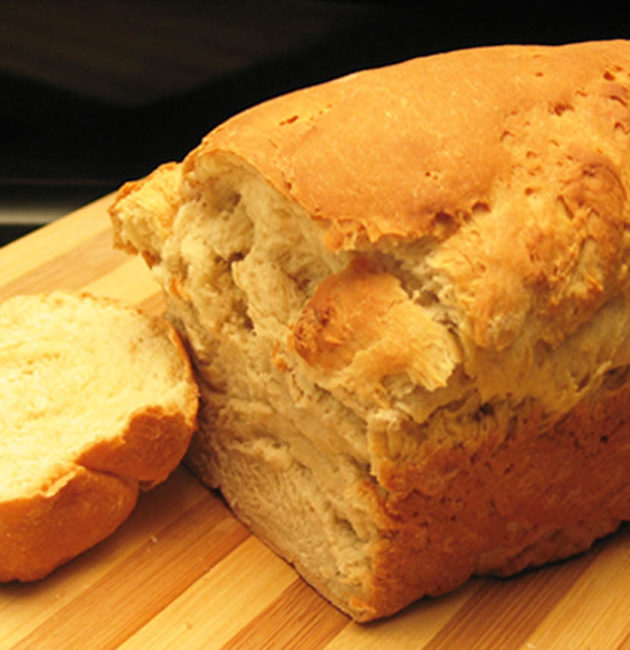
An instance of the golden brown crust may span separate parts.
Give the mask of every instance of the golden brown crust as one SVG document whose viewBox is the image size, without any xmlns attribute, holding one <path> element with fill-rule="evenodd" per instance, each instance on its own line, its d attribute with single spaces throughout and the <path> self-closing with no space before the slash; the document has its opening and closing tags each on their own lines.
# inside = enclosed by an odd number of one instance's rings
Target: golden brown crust
<svg viewBox="0 0 630 650">
<path fill-rule="evenodd" d="M 142 410 L 131 417 L 127 430 L 114 440 L 105 440 L 93 446 L 78 459 L 79 464 L 90 469 L 136 480 L 146 489 L 166 479 L 173 469 L 175 459 L 181 459 L 184 455 L 195 427 L 195 419 L 191 420 L 190 413 L 174 412 L 168 413 L 160 405 Z"/>
<path fill-rule="evenodd" d="M 59 478 L 46 489 L 33 495 L 0 503 L 0 543 L 2 550 L 0 561 L 0 581 L 5 582 L 14 580 L 29 581 L 43 578 L 54 569 L 110 535 L 130 514 L 136 503 L 138 492 L 138 482 L 118 476 L 92 471 L 78 465 L 69 473 Z"/>
<path fill-rule="evenodd" d="M 438 55 L 348 77 L 272 100 L 242 113 L 214 130 L 171 174 L 181 180 L 179 206 L 166 242 L 147 238 L 133 222 L 159 186 L 142 185 L 123 227 L 144 255 L 171 254 L 156 267 L 174 315 L 190 335 L 212 403 L 190 459 L 203 478 L 228 494 L 240 514 L 329 598 L 360 621 L 388 615 L 421 595 L 446 592 L 476 573 L 510 573 L 582 550 L 630 516 L 628 394 L 630 358 L 628 273 L 630 254 L 630 41 L 611 41 L 554 47 L 504 46 Z M 309 520 L 303 536 L 291 537 L 279 519 Z"/>
<path fill-rule="evenodd" d="M 0 582 L 15 580 L 28 581 L 43 578 L 54 569 L 112 534 L 127 518 L 135 506 L 139 489 L 147 489 L 166 479 L 179 459 L 183 458 L 193 430 L 190 421 L 182 413 L 166 414 L 158 407 L 137 415 L 131 421 L 127 432 L 118 439 L 104 441 L 95 445 L 81 456 L 72 470 L 40 493 L 0 504 L 0 542 L 2 549 L 0 561 Z"/>
<path fill-rule="evenodd" d="M 140 311 L 117 300 L 84 293 L 55 292 L 9 299 L 6 304 L 24 299 L 43 321 L 48 320 L 62 332 L 65 324 L 60 317 L 72 318 L 74 308 L 93 309 L 94 328 L 96 332 L 108 309 L 114 314 L 133 313 L 135 320 L 121 320 L 128 329 L 119 333 L 106 330 L 111 336 L 129 336 L 130 348 L 144 346 L 143 336 L 161 342 L 152 348 L 151 358 L 170 379 L 163 381 L 164 388 L 174 390 L 172 395 L 150 395 L 155 402 L 147 405 L 143 394 L 135 412 L 126 413 L 113 410 L 106 419 L 106 432 L 74 406 L 76 427 L 84 427 L 85 443 L 76 448 L 76 431 L 68 432 L 68 438 L 75 441 L 61 460 L 45 446 L 51 442 L 44 438 L 40 449 L 27 439 L 23 446 L 34 450 L 45 466 L 32 480 L 28 475 L 30 458 L 25 454 L 24 468 L 18 466 L 14 472 L 16 482 L 25 486 L 18 496 L 0 495 L 0 582 L 16 580 L 28 581 L 42 578 L 59 566 L 108 536 L 128 517 L 136 503 L 139 490 L 148 489 L 166 479 L 183 457 L 197 424 L 198 389 L 188 355 L 174 327 L 165 318 L 141 316 L 143 329 L 136 333 L 129 323 L 137 324 Z M 93 359 L 85 359 L 86 352 L 78 351 L 75 372 L 82 373 L 81 363 L 101 365 L 107 377 L 109 359 L 94 355 Z M 132 369 L 137 362 L 135 356 L 121 358 L 116 345 L 112 345 L 113 363 L 127 362 L 131 378 L 138 370 L 150 373 L 152 368 Z M 61 383 L 47 386 L 44 402 L 55 404 L 55 394 L 68 388 Z M 16 333 L 10 330 L 7 342 L 2 341 L 3 352 L 9 360 Z M 64 431 L 58 431 L 55 446 L 64 445 Z M 98 404 L 86 405 L 86 413 L 100 408 Z M 90 396 L 74 395 L 75 400 L 90 399 Z M 81 330 L 88 342 L 92 333 Z M 43 428 L 46 424 L 45 415 L 40 415 Z M 14 386 L 7 380 L 8 391 Z M 16 435 L 12 430 L 3 435 Z"/>
<path fill-rule="evenodd" d="M 417 594 L 442 594 L 475 575 L 508 575 L 586 550 L 596 539 L 615 530 L 623 520 L 630 520 L 630 484 L 626 470 L 630 463 L 630 425 L 627 420 L 630 388 L 626 386 L 622 391 L 590 397 L 548 431 L 541 427 L 541 411 L 535 404 L 516 415 L 507 433 L 497 429 L 496 436 L 472 454 L 465 446 L 441 446 L 420 459 L 390 460 L 384 472 L 387 497 L 379 497 L 384 538 L 375 552 L 375 583 L 366 618 L 391 614 L 415 599 Z"/>
<path fill-rule="evenodd" d="M 383 320 L 394 305 L 407 301 L 407 295 L 401 288 L 397 278 L 376 268 L 370 261 L 358 258 L 351 265 L 338 274 L 331 275 L 322 282 L 303 310 L 299 320 L 292 328 L 291 341 L 294 348 L 308 364 L 328 371 L 342 368 L 351 362 L 359 350 L 363 349 L 383 336 Z"/>
<path fill-rule="evenodd" d="M 456 296 L 469 318 L 467 336 L 478 346 L 503 348 L 516 338 L 526 318 L 532 318 L 546 340 L 552 343 L 587 319 L 616 292 L 627 277 L 627 265 L 619 263 L 627 252 L 630 217 L 626 206 L 630 164 L 630 41 L 577 43 L 560 47 L 514 46 L 482 48 L 426 57 L 354 75 L 275 99 L 237 115 L 210 133 L 183 163 L 187 191 L 192 197 L 217 166 L 233 158 L 253 168 L 325 228 L 325 242 L 331 250 L 362 250 L 386 245 L 389 240 L 413 242 L 429 237 L 450 241 L 439 259 L 440 268 L 452 278 Z M 493 214 L 484 226 L 493 232 L 476 233 L 476 214 Z M 545 211 L 554 218 L 547 221 L 532 221 L 530 214 Z"/>
<path fill-rule="evenodd" d="M 509 182 L 514 172 L 512 147 L 531 137 L 532 157 L 546 156 L 545 147 L 553 148 L 557 119 L 563 112 L 574 110 L 576 102 L 591 94 L 607 99 L 585 110 L 616 141 L 630 130 L 628 104 L 630 42 L 620 41 L 575 44 L 561 47 L 513 46 L 481 48 L 415 59 L 378 70 L 371 70 L 279 97 L 235 116 L 211 132 L 185 162 L 185 173 L 193 178 L 203 176 L 204 159 L 220 153 L 234 154 L 263 174 L 279 190 L 301 205 L 310 216 L 328 225 L 327 242 L 331 248 L 356 248 L 391 236 L 414 240 L 430 233 L 438 237 L 461 224 L 479 206 L 491 204 L 496 181 Z M 531 181 L 549 180 L 549 167 L 543 167 L 545 176 L 538 175 Z"/>
<path fill-rule="evenodd" d="M 147 176 L 141 179 L 125 183 L 117 192 L 114 203 L 109 211 L 113 227 L 114 245 L 130 253 L 135 253 L 139 252 L 134 245 L 127 241 L 123 241 L 120 236 L 121 224 L 119 213 L 121 205 L 125 205 L 126 210 L 130 209 L 129 203 L 150 217 L 153 237 L 161 239 L 167 238 L 172 228 L 172 224 L 179 202 L 179 163 L 169 162 L 161 165 Z M 157 261 L 144 250 L 145 260 L 150 267 Z M 152 186 L 153 192 L 143 194 L 142 189 L 148 185 Z"/>
<path fill-rule="evenodd" d="M 341 272 L 329 276 L 319 284 L 313 295 L 306 303 L 296 323 L 292 324 L 288 337 L 289 346 L 314 370 L 332 375 L 340 372 L 349 388 L 353 388 L 359 392 L 379 392 L 383 378 L 406 372 L 413 381 L 432 390 L 445 386 L 456 364 L 459 355 L 448 331 L 429 317 L 410 297 L 401 285 L 400 279 L 381 268 L 373 260 L 357 257 Z"/>
</svg>

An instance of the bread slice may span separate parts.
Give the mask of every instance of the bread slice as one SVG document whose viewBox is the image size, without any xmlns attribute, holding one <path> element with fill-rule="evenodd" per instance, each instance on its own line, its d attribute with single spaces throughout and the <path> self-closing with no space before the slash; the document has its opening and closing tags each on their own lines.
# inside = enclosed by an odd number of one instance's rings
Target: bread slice
<svg viewBox="0 0 630 650">
<path fill-rule="evenodd" d="M 142 254 L 164 289 L 174 323 L 190 343 L 201 381 L 203 411 L 187 460 L 205 483 L 220 488 L 238 516 L 336 605 L 360 621 L 392 614 L 421 595 L 445 593 L 475 574 L 507 574 L 581 551 L 630 516 L 630 41 L 612 41 L 553 46 L 501 46 L 446 53 L 360 73 L 274 99 L 237 115 L 211 132 L 181 163 L 168 163 L 143 180 L 123 186 L 111 211 L 119 247 Z"/>
<path fill-rule="evenodd" d="M 175 330 L 162 318 L 151 318 L 131 307 L 115 301 L 83 294 L 55 292 L 48 294 L 14 296 L 0 304 L 0 576 L 1 581 L 40 579 L 64 562 L 105 538 L 123 522 L 135 505 L 139 489 L 147 489 L 164 480 L 183 457 L 196 423 L 198 396 L 188 357 Z"/>
</svg>

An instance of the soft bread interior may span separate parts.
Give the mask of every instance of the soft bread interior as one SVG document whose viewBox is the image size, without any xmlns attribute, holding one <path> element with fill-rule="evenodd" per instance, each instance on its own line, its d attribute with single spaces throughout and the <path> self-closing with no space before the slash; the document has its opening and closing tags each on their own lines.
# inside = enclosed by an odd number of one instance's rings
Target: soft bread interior
<svg viewBox="0 0 630 650">
<path fill-rule="evenodd" d="M 0 304 L 0 383 L 3 405 L 0 414 L 0 541 L 0 580 L 31 580 L 42 576 L 113 531 L 129 513 L 136 500 L 138 489 L 149 487 L 165 479 L 182 458 L 196 424 L 197 390 L 185 350 L 172 327 L 162 319 L 153 319 L 117 301 L 80 294 L 55 292 L 48 294 L 14 296 Z"/>
<path fill-rule="evenodd" d="M 111 211 L 119 245 L 143 255 L 166 291 L 171 317 L 191 344 L 205 396 L 201 427 L 187 458 L 206 483 L 221 488 L 236 512 L 334 602 L 360 620 L 388 614 L 421 595 L 446 592 L 476 572 L 508 573 L 580 550 L 630 516 L 630 485 L 624 475 L 630 453 L 627 402 L 630 391 L 628 257 L 630 252 L 628 42 L 620 41 L 553 48 L 521 46 L 477 49 L 429 57 L 358 74 L 272 100 L 236 116 L 212 131 L 180 164 L 171 163 L 123 189 Z"/>
<path fill-rule="evenodd" d="M 178 404 L 184 402 L 188 387 L 178 358 L 169 349 L 172 343 L 160 328 L 134 310 L 120 308 L 114 304 L 59 295 L 46 298 L 46 309 L 42 309 L 42 299 L 25 296 L 11 299 L 0 305 L 0 330 L 2 334 L 0 353 L 0 382 L 4 404 L 0 417 L 0 456 L 4 468 L 0 475 L 0 493 L 5 500 L 34 491 L 59 475 L 96 441 L 115 439 L 128 425 L 134 414 L 156 404 Z"/>
<path fill-rule="evenodd" d="M 456 476 L 457 468 L 421 471 L 437 448 L 462 447 L 468 455 L 502 444 L 516 412 L 537 413 L 543 432 L 564 416 L 586 395 L 613 392 L 625 384 L 630 356 L 630 311 L 625 293 L 617 294 L 560 341 L 546 341 L 539 328 L 522 324 L 509 344 L 485 348 L 474 345 L 474 313 L 469 313 L 456 281 L 462 260 L 450 261 L 468 241 L 495 227 L 496 214 L 481 208 L 446 245 L 431 237 L 410 245 L 381 246 L 379 250 L 332 254 L 323 246 L 323 230 L 254 171 L 228 156 L 215 156 L 197 174 L 200 190 L 192 193 L 175 214 L 168 237 L 154 248 L 143 237 L 154 214 L 138 212 L 120 231 L 126 243 L 146 253 L 167 294 L 171 316 L 193 347 L 204 394 L 201 429 L 193 441 L 187 460 L 207 484 L 220 488 L 239 516 L 326 595 L 357 618 L 370 618 L 369 596 L 374 569 L 372 562 L 383 542 L 377 495 L 421 487 L 429 493 Z M 500 571 L 511 561 L 514 569 L 547 559 L 536 551 L 523 555 L 523 540 L 494 551 L 485 550 L 470 571 Z M 561 545 L 545 541 L 554 528 L 539 533 L 540 543 L 555 554 L 572 552 L 591 542 L 579 527 Z M 392 475 L 391 468 L 396 462 L 415 466 L 413 475 Z M 608 520 L 600 526 L 605 533 L 618 523 Z M 176 180 L 181 172 L 176 167 L 170 172 Z M 352 313 L 336 313 L 349 305 Z"/>
</svg>

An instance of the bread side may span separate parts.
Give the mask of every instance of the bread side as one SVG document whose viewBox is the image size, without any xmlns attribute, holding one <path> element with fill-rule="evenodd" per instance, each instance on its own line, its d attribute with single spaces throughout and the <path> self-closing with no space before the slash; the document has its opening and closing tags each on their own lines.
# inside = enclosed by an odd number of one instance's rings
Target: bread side
<svg viewBox="0 0 630 650">
<path fill-rule="evenodd" d="M 113 532 L 134 508 L 139 489 L 147 489 L 164 480 L 183 457 L 196 423 L 197 389 L 186 352 L 175 330 L 164 319 L 150 318 L 117 301 L 80 294 L 58 293 L 17 296 L 0 303 L 0 382 L 2 389 L 0 452 L 0 581 L 38 579 Z"/>
<path fill-rule="evenodd" d="M 393 613 L 417 597 L 449 591 L 475 573 L 510 573 L 582 550 L 630 516 L 629 443 L 626 402 L 630 362 L 628 283 L 628 191 L 630 187 L 630 43 L 618 41 L 554 47 L 508 46 L 444 54 L 352 76 L 273 100 L 243 113 L 216 129 L 181 163 L 163 167 L 148 179 L 127 185 L 111 210 L 120 246 L 143 253 L 166 292 L 171 317 L 192 347 L 203 391 L 200 432 L 194 438 L 187 460 L 206 483 L 221 489 L 237 514 L 333 602 L 360 621 Z"/>
</svg>

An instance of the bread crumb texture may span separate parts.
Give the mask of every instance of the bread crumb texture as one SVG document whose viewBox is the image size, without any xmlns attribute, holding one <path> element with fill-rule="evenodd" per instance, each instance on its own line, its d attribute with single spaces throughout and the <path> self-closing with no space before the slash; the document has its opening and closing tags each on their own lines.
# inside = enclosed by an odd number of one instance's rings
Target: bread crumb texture
<svg viewBox="0 0 630 650">
<path fill-rule="evenodd" d="M 111 211 L 119 246 L 143 254 L 164 289 L 173 321 L 190 344 L 203 391 L 200 431 L 194 438 L 187 461 L 208 485 L 220 487 L 237 514 L 335 604 L 360 621 L 388 615 L 422 595 L 447 592 L 475 574 L 508 574 L 580 551 L 630 517 L 630 431 L 629 427 L 630 307 L 628 290 L 630 155 L 630 42 L 608 41 L 552 47 L 500 46 L 442 54 L 360 73 L 274 99 L 239 114 L 211 132 L 182 162 L 166 165 L 147 178 L 125 185 Z"/>
<path fill-rule="evenodd" d="M 164 480 L 182 458 L 196 423 L 197 391 L 188 359 L 177 334 L 164 319 L 153 319 L 114 300 L 81 294 L 57 293 L 17 296 L 0 303 L 0 394 L 4 405 L 0 412 L 0 580 L 34 580 L 104 538 L 123 521 L 134 507 L 139 490 Z"/>
</svg>

